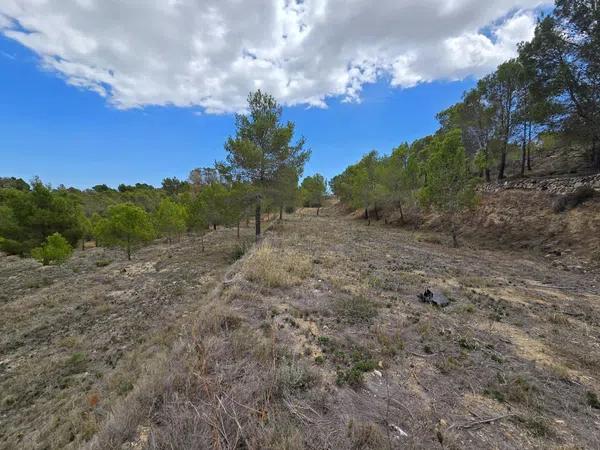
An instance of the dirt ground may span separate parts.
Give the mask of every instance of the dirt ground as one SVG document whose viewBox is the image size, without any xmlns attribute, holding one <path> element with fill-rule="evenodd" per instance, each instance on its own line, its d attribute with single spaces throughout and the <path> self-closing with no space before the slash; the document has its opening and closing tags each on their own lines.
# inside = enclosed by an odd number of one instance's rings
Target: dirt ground
<svg viewBox="0 0 600 450">
<path fill-rule="evenodd" d="M 44 267 L 32 259 L 0 256 L 0 448 L 12 449 L 45 448 L 78 448 L 95 434 L 114 406 L 130 392 L 143 372 L 167 353 L 183 327 L 197 309 L 206 293 L 219 281 L 224 269 L 231 263 L 232 253 L 238 245 L 234 230 L 219 230 L 206 236 L 206 252 L 201 252 L 201 238 L 189 236 L 174 244 L 156 243 L 134 253 L 132 261 L 127 261 L 121 251 L 95 248 L 79 251 L 64 265 Z M 243 228 L 244 237 L 251 232 Z"/>
<path fill-rule="evenodd" d="M 47 271 L 49 281 L 23 290 L 30 271 L 45 272 L 28 261 L 2 261 L 3 285 L 9 286 L 1 305 L 3 315 L 0 378 L 2 399 L 0 440 L 8 447 L 19 440 L 21 446 L 58 448 L 60 442 L 47 440 L 59 429 L 72 430 L 73 447 L 89 439 L 91 448 L 269 448 L 273 449 L 488 448 L 600 448 L 600 273 L 594 269 L 571 270 L 527 251 L 480 250 L 466 246 L 456 249 L 447 246 L 447 237 L 434 233 L 419 233 L 348 218 L 333 208 L 305 209 L 272 227 L 262 242 L 229 268 L 227 251 L 214 247 L 213 262 L 204 263 L 196 243 L 181 242 L 169 252 L 166 244 L 141 250 L 134 263 L 116 262 L 98 269 L 89 257 Z M 160 382 L 147 384 L 141 360 L 164 353 Z M 420 301 L 416 296 L 428 289 L 449 299 L 451 304 L 443 309 Z M 86 435 L 85 429 L 86 417 L 95 420 Z M 111 354 L 122 351 L 112 370 Z"/>
<path fill-rule="evenodd" d="M 291 309 L 309 313 L 310 342 L 325 355 L 320 369 L 328 380 L 346 363 L 336 355 L 336 348 L 361 348 L 378 363 L 379 371 L 365 372 L 364 381 L 355 389 L 335 387 L 329 402 L 332 411 L 339 407 L 350 421 L 379 427 L 383 442 L 391 442 L 390 447 L 523 448 L 600 448 L 600 405 L 596 400 L 600 390 L 600 275 L 595 272 L 558 267 L 546 258 L 515 251 L 509 252 L 447 247 L 448 238 L 380 226 L 366 227 L 364 222 L 328 216 L 326 209 L 320 217 L 305 217 L 291 221 L 277 237 L 283 246 L 294 245 L 313 257 L 315 273 L 288 302 Z M 346 297 L 350 302 L 361 297 L 376 310 L 340 321 L 340 307 L 331 307 Z M 417 295 L 426 289 L 445 294 L 452 303 L 443 309 L 420 302 Z"/>
</svg>

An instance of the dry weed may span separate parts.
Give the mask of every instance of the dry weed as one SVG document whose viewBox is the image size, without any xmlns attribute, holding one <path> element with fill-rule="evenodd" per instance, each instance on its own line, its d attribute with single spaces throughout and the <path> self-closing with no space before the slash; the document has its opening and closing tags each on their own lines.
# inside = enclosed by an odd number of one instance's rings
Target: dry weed
<svg viewBox="0 0 600 450">
<path fill-rule="evenodd" d="M 312 271 L 312 264 L 311 260 L 308 256 L 289 248 L 276 248 L 268 243 L 264 243 L 253 252 L 246 261 L 243 269 L 247 280 L 259 283 L 271 288 L 278 287 L 288 287 L 296 285 L 311 275 Z"/>
</svg>

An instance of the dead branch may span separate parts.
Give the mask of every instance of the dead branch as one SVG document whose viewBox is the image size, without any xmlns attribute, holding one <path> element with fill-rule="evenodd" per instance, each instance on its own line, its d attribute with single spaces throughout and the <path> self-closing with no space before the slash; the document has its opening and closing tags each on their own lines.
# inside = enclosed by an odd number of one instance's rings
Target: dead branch
<svg viewBox="0 0 600 450">
<path fill-rule="evenodd" d="M 470 422 L 463 424 L 453 424 L 446 430 L 449 431 L 454 428 L 461 429 L 468 429 L 473 427 L 479 425 L 495 422 L 500 420 L 515 415 L 513 414 L 508 414 L 504 415 L 491 418 Z"/>
</svg>

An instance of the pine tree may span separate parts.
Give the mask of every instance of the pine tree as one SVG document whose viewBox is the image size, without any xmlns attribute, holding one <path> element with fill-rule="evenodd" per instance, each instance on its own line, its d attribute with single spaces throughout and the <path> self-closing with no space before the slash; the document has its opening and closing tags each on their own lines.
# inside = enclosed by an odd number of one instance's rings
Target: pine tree
<svg viewBox="0 0 600 450">
<path fill-rule="evenodd" d="M 228 139 L 225 145 L 227 153 L 227 165 L 232 176 L 236 181 L 249 182 L 256 190 L 255 205 L 256 237 L 261 234 L 261 208 L 263 197 L 276 182 L 278 176 L 284 168 L 291 168 L 300 176 L 305 163 L 311 154 L 305 147 L 305 141 L 301 137 L 296 143 L 292 144 L 295 128 L 293 122 L 281 123 L 282 108 L 272 96 L 259 90 L 250 94 L 248 98 L 248 107 L 249 113 L 245 115 L 241 114 L 236 115 L 236 135 Z"/>
</svg>

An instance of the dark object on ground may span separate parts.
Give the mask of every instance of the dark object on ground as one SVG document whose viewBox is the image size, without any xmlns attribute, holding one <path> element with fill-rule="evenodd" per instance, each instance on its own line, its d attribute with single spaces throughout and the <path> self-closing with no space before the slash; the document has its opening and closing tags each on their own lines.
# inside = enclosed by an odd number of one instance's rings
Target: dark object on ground
<svg viewBox="0 0 600 450">
<path fill-rule="evenodd" d="M 447 297 L 440 293 L 434 293 L 428 289 L 422 294 L 418 294 L 418 297 L 422 302 L 431 304 L 436 306 L 443 307 L 449 306 L 450 302 Z"/>
<path fill-rule="evenodd" d="M 596 196 L 597 192 L 590 186 L 581 186 L 572 193 L 564 195 L 558 198 L 554 203 L 553 208 L 555 213 L 563 212 L 575 208 L 586 201 Z"/>
<path fill-rule="evenodd" d="M 600 401 L 596 393 L 589 390 L 586 394 L 587 404 L 591 407 L 595 409 L 600 409 Z"/>
</svg>

